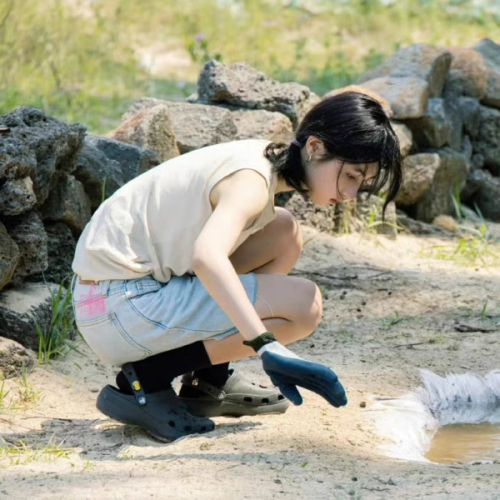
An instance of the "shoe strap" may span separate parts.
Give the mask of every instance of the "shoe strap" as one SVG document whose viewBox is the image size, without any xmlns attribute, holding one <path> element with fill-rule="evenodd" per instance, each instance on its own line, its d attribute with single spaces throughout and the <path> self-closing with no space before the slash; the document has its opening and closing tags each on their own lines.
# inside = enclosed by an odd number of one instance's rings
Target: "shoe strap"
<svg viewBox="0 0 500 500">
<path fill-rule="evenodd" d="M 194 377 L 190 374 L 186 374 L 182 379 L 182 383 L 205 393 L 217 400 L 220 401 L 226 398 L 226 392 L 220 388 L 217 387 L 197 377 Z"/>
<path fill-rule="evenodd" d="M 138 404 L 142 406 L 145 406 L 147 402 L 146 398 L 146 394 L 142 386 L 139 381 L 136 371 L 132 363 L 127 363 L 122 366 L 122 371 L 127 379 L 132 389 L 135 398 Z"/>
</svg>

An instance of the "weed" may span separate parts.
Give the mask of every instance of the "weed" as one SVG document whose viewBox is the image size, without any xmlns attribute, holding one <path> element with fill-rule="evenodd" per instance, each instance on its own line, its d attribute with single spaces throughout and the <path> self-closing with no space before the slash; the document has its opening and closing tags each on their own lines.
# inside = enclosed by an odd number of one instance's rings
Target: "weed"
<svg viewBox="0 0 500 500">
<path fill-rule="evenodd" d="M 69 459 L 70 450 L 62 448 L 62 442 L 55 444 L 52 438 L 47 445 L 41 446 L 38 444 L 34 447 L 21 440 L 16 441 L 12 443 L 4 439 L 0 438 L 0 460 L 8 460 L 9 465 L 15 465 L 26 464 L 37 461 L 49 462 L 53 462 L 61 458 Z"/>
<path fill-rule="evenodd" d="M 68 340 L 71 339 L 75 331 L 71 292 L 69 288 L 65 289 L 63 280 L 59 285 L 57 293 L 49 288 L 51 296 L 51 314 L 49 319 L 45 325 L 41 325 L 35 317 L 34 320 L 35 328 L 39 338 L 38 362 L 42 364 L 48 363 L 51 359 L 63 353 L 69 347 Z"/>
<path fill-rule="evenodd" d="M 381 323 L 381 327 L 384 329 L 388 330 L 388 329 L 404 320 L 404 318 L 400 317 L 397 311 L 394 315 L 382 320 Z"/>
<path fill-rule="evenodd" d="M 10 392 L 10 389 L 6 389 L 5 386 L 5 379 L 1 379 L 0 392 L 0 410 L 4 410 L 8 408 L 9 407 L 9 403 L 7 401 L 7 397 Z"/>
<path fill-rule="evenodd" d="M 21 371 L 21 376 L 18 382 L 17 381 L 18 387 L 19 402 L 25 405 L 32 403 L 36 403 L 40 398 L 42 391 L 36 390 L 30 386 L 28 380 L 27 371 L 25 366 L 23 363 Z"/>
</svg>

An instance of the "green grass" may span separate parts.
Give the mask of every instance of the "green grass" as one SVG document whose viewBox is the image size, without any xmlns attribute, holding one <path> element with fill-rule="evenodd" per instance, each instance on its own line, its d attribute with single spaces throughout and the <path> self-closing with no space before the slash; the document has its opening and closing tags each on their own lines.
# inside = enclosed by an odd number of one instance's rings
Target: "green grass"
<svg viewBox="0 0 500 500">
<path fill-rule="evenodd" d="M 54 443 L 52 439 L 48 444 L 44 446 L 37 444 L 34 446 L 27 443 L 23 440 L 12 442 L 2 439 L 0 442 L 0 461 L 7 461 L 9 465 L 24 465 L 33 462 L 53 462 L 61 458 L 69 459 L 69 455 L 70 451 L 62 447 L 62 443 Z"/>
<path fill-rule="evenodd" d="M 95 133 L 105 133 L 114 129 L 131 102 L 139 97 L 150 96 L 181 101 L 195 89 L 197 76 L 206 59 L 216 58 L 226 63 L 244 61 L 274 78 L 307 84 L 318 94 L 352 83 L 364 70 L 374 67 L 398 48 L 421 42 L 450 46 L 469 46 L 499 30 L 499 16 L 473 8 L 473 0 L 399 0 L 385 5 L 377 0 L 319 0 L 314 2 L 270 0 L 187 0 L 183 2 L 176 0 L 107 0 L 103 2 L 60 0 L 0 0 L 0 115 L 18 106 L 34 106 L 67 122 L 81 122 Z M 176 50 L 182 60 L 172 60 L 156 71 L 149 60 L 140 60 L 138 51 L 158 47 L 158 57 Z M 70 5 L 85 5 L 77 10 Z"/>
<path fill-rule="evenodd" d="M 64 281 L 59 285 L 57 292 L 49 288 L 51 299 L 51 313 L 50 317 L 45 324 L 40 324 L 35 318 L 34 321 L 35 328 L 39 338 L 38 360 L 40 364 L 46 364 L 53 358 L 64 353 L 69 347 L 68 341 L 73 337 L 75 330 L 74 316 L 72 306 L 72 300 L 70 288 L 66 289 Z"/>
</svg>

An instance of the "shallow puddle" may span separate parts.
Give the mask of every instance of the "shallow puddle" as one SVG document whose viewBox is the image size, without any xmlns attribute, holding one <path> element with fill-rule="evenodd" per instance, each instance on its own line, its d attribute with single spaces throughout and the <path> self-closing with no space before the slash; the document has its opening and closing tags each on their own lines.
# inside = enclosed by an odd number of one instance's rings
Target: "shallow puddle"
<svg viewBox="0 0 500 500">
<path fill-rule="evenodd" d="M 457 463 L 466 463 L 481 460 L 500 460 L 500 425 L 494 425 L 487 423 L 480 424 L 468 424 L 446 425 L 439 428 L 434 437 L 431 444 L 431 448 L 425 456 L 431 462 L 444 464 Z"/>
</svg>

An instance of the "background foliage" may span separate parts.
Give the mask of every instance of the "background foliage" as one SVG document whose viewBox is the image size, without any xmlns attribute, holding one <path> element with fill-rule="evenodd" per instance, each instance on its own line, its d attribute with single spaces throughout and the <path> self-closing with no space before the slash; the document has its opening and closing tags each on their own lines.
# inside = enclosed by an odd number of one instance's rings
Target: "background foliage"
<svg viewBox="0 0 500 500">
<path fill-rule="evenodd" d="M 94 133 L 104 133 L 114 128 L 131 101 L 142 96 L 153 96 L 174 100 L 183 99 L 196 89 L 196 78 L 204 62 L 213 57 L 228 63 L 244 61 L 277 79 L 304 83 L 321 95 L 332 89 L 351 83 L 363 71 L 376 65 L 398 48 L 421 42 L 447 46 L 470 46 L 486 36 L 500 42 L 500 5 L 493 0 L 182 0 L 24 0 L 0 0 L 0 115 L 20 106 L 32 105 L 65 121 L 83 123 Z"/>
</svg>

